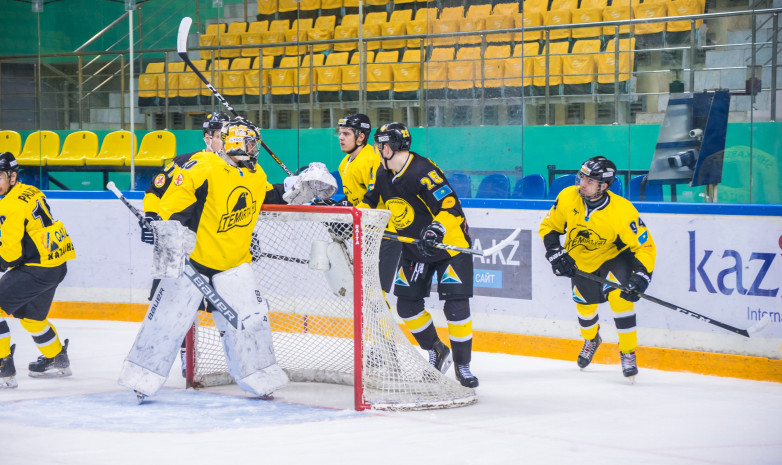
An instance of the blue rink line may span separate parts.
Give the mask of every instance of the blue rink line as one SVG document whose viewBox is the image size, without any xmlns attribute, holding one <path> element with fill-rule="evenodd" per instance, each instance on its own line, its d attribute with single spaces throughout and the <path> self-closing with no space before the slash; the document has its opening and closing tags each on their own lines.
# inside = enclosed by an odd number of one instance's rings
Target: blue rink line
<svg viewBox="0 0 782 465">
<path fill-rule="evenodd" d="M 39 399 L 10 402 L 0 402 L 0 416 L 4 423 L 11 422 L 31 426 L 125 432 L 202 432 L 214 430 L 248 428 L 265 426 L 315 422 L 362 417 L 360 412 L 331 409 L 227 395 L 213 394 L 193 390 L 163 389 L 140 405 L 131 391 Z"/>
</svg>

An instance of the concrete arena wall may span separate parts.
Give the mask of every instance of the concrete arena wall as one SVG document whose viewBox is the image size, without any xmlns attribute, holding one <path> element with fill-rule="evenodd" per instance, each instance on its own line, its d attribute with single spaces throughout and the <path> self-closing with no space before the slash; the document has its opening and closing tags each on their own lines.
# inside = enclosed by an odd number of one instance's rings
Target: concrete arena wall
<svg viewBox="0 0 782 465">
<path fill-rule="evenodd" d="M 658 247 L 657 265 L 648 294 L 739 328 L 749 328 L 767 313 L 773 321 L 763 332 L 749 339 L 644 300 L 637 304 L 639 347 L 650 366 L 700 372 L 737 376 L 732 372 L 752 364 L 761 372 L 742 377 L 782 381 L 782 257 L 782 207 L 642 204 L 638 205 Z M 581 346 L 575 309 L 567 279 L 554 277 L 544 255 L 544 249 L 536 229 L 551 204 L 545 201 L 487 201 L 468 199 L 463 201 L 476 247 L 487 248 L 505 238 L 517 226 L 523 230 L 513 243 L 490 259 L 475 257 L 475 296 L 471 301 L 476 350 L 573 359 Z M 77 259 L 69 263 L 69 273 L 57 291 L 51 317 L 140 321 L 145 311 L 151 280 L 149 273 L 152 247 L 140 242 L 137 222 L 122 204 L 107 193 L 66 193 L 48 192 L 53 214 L 64 222 L 76 247 Z M 618 340 L 608 304 L 600 306 L 601 334 L 610 349 Z M 617 350 L 604 350 L 596 362 L 617 363 Z M 441 310 L 431 312 L 439 328 L 446 326 Z M 429 309 L 442 308 L 434 293 L 426 302 Z M 131 193 L 133 203 L 141 207 L 140 193 Z M 687 365 L 692 363 L 703 365 L 700 370 Z M 708 354 L 726 355 L 715 359 Z"/>
</svg>

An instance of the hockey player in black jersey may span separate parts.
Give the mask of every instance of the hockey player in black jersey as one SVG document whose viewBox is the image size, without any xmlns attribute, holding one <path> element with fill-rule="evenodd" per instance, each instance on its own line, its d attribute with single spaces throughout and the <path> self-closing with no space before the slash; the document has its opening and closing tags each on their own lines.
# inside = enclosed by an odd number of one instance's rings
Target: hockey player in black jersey
<svg viewBox="0 0 782 465">
<path fill-rule="evenodd" d="M 608 302 L 613 312 L 617 330 L 622 367 L 624 376 L 632 379 L 638 372 L 635 351 L 637 345 L 636 320 L 634 305 L 649 285 L 655 264 L 656 248 L 650 233 L 633 205 L 626 199 L 607 190 L 615 179 L 616 169 L 614 163 L 599 155 L 584 162 L 578 175 L 579 184 L 565 189 L 561 192 L 540 226 L 539 233 L 543 240 L 547 258 L 556 276 L 571 277 L 573 299 L 576 303 L 581 334 L 585 342 L 576 362 L 582 369 L 589 365 L 602 340 L 599 334 L 597 307 L 599 303 Z M 577 269 L 617 283 L 627 288 L 629 292 L 620 291 L 576 275 Z M 564 246 L 559 239 L 565 234 Z"/>
<path fill-rule="evenodd" d="M 434 243 L 444 243 L 464 247 L 472 246 L 468 228 L 460 202 L 441 170 L 430 160 L 410 150 L 412 140 L 408 129 L 403 124 L 395 122 L 380 127 L 374 134 L 375 148 L 381 159 L 374 188 L 365 195 L 364 202 L 372 208 L 386 208 L 392 212 L 390 223 L 400 235 L 421 238 L 417 244 L 404 244 L 399 267 L 394 280 L 398 314 L 402 318 L 421 348 L 429 352 L 430 363 L 441 371 L 446 372 L 453 359 L 457 378 L 462 385 L 473 388 L 478 386 L 478 380 L 470 371 L 472 340 L 472 328 L 469 301 L 473 293 L 473 263 L 470 255 L 435 248 Z M 436 271 L 438 278 L 438 292 L 440 300 L 444 300 L 444 308 L 453 355 L 449 349 L 438 337 L 431 316 L 424 308 L 424 298 L 429 295 L 432 278 Z"/>
</svg>

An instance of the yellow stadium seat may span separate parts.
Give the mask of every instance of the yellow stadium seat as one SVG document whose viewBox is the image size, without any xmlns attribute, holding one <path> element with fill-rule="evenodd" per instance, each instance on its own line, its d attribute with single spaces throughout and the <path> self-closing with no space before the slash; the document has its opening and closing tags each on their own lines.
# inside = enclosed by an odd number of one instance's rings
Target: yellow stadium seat
<svg viewBox="0 0 782 465">
<path fill-rule="evenodd" d="M 508 3 L 499 3 L 495 4 L 491 14 L 493 15 L 510 16 L 519 13 L 519 6 L 521 2 L 510 2 Z"/>
<path fill-rule="evenodd" d="M 542 55 L 535 58 L 533 62 L 533 85 L 541 87 L 546 86 L 546 61 L 548 57 L 548 83 L 549 87 L 557 86 L 562 83 L 562 57 L 568 53 L 569 46 L 569 42 L 555 42 L 549 44 L 549 50 L 547 56 L 545 46 L 542 51 Z"/>
<path fill-rule="evenodd" d="M 230 60 L 226 59 L 218 59 L 210 62 L 204 75 L 216 89 L 220 89 L 224 86 L 221 81 L 222 73 L 229 70 L 229 66 Z M 202 84 L 201 89 L 201 96 L 208 97 L 212 95 L 211 91 L 206 86 Z"/>
<path fill-rule="evenodd" d="M 176 139 L 173 133 L 165 130 L 150 131 L 143 137 L 137 154 L 133 160 L 129 157 L 125 159 L 125 165 L 130 166 L 132 161 L 137 166 L 162 166 L 169 160 L 173 159 L 176 155 Z"/>
<path fill-rule="evenodd" d="M 278 0 L 278 12 L 282 13 L 294 11 L 298 10 L 298 0 Z"/>
<path fill-rule="evenodd" d="M 349 52 L 337 52 L 327 55 L 324 66 L 316 68 L 317 78 L 317 92 L 337 92 L 340 90 L 341 78 L 341 65 L 347 65 L 349 56 Z"/>
<path fill-rule="evenodd" d="M 543 17 L 541 13 L 534 11 L 514 15 L 514 26 L 517 28 L 525 28 L 541 26 L 543 25 Z M 543 38 L 543 31 L 529 31 L 523 30 L 522 32 L 514 33 L 512 36 L 514 41 L 519 42 L 524 42 L 542 40 Z"/>
<path fill-rule="evenodd" d="M 414 19 L 406 24 L 406 30 L 408 35 L 423 35 L 431 33 L 433 29 L 433 23 L 437 18 L 438 11 L 437 8 L 420 8 L 416 11 Z M 414 48 L 421 48 L 421 39 L 409 39 L 407 42 L 407 47 Z M 430 41 L 425 41 L 425 45 L 431 43 Z"/>
<path fill-rule="evenodd" d="M 464 17 L 464 6 L 459 6 L 457 7 L 446 7 L 442 9 L 438 19 L 432 21 L 432 26 L 431 33 L 438 34 L 459 32 L 459 23 Z M 435 46 L 447 46 L 457 44 L 457 37 L 442 37 L 440 38 L 433 38 L 431 43 Z"/>
<path fill-rule="evenodd" d="M 363 37 L 367 39 L 381 36 L 381 26 L 387 21 L 388 17 L 386 11 L 370 12 L 366 16 L 362 27 Z M 380 49 L 381 41 L 375 40 L 374 41 L 370 40 L 370 41 L 365 42 L 367 50 L 375 50 Z"/>
<path fill-rule="evenodd" d="M 485 17 L 465 17 L 467 18 L 459 19 L 458 26 L 460 32 L 471 32 L 483 30 L 485 29 Z M 463 45 L 468 44 L 480 44 L 482 41 L 482 35 L 476 33 L 471 35 L 459 36 L 458 42 Z M 489 5 L 480 5 L 483 6 L 491 6 Z"/>
<path fill-rule="evenodd" d="M 508 14 L 493 14 L 484 19 L 484 26 L 487 31 L 491 30 L 510 29 L 514 27 L 513 15 L 518 13 L 512 13 Z M 511 33 L 503 33 L 501 34 L 487 34 L 486 39 L 488 43 L 511 42 Z"/>
<path fill-rule="evenodd" d="M 288 29 L 289 31 L 290 21 L 286 19 L 274 20 L 269 24 L 269 30 L 261 34 L 263 44 L 272 44 L 285 42 L 285 34 Z M 284 47 L 265 47 L 263 50 L 263 55 L 276 56 L 282 55 L 284 52 Z"/>
<path fill-rule="evenodd" d="M 321 10 L 332 10 L 340 8 L 344 5 L 342 0 L 321 0 Z"/>
<path fill-rule="evenodd" d="M 406 26 L 412 19 L 412 10 L 407 9 L 405 10 L 396 10 L 392 12 L 388 22 L 383 22 L 380 26 L 380 31 L 382 36 L 386 37 L 401 36 L 406 34 Z M 382 40 L 382 48 L 387 49 L 396 49 L 403 48 L 407 45 L 405 39 L 395 39 L 391 40 Z"/>
<path fill-rule="evenodd" d="M 300 11 L 308 11 L 317 10 L 321 8 L 321 0 L 301 0 L 299 4 Z"/>
<path fill-rule="evenodd" d="M 52 131 L 42 130 L 30 133 L 25 140 L 24 147 L 21 153 L 17 159 L 18 163 L 23 166 L 45 166 L 48 158 L 54 158 L 60 153 L 60 138 L 58 134 Z"/>
<path fill-rule="evenodd" d="M 399 51 L 386 51 L 377 53 L 373 63 L 367 65 L 367 91 L 384 93 L 384 97 L 388 99 L 388 92 L 393 88 L 393 77 L 392 64 L 397 63 L 399 58 Z"/>
<path fill-rule="evenodd" d="M 667 12 L 668 16 L 680 16 L 704 14 L 704 0 L 667 0 Z M 673 21 L 667 23 L 666 30 L 670 32 L 689 31 L 691 27 L 690 21 Z M 703 24 L 703 20 L 696 20 L 694 26 L 697 30 Z"/>
<path fill-rule="evenodd" d="M 217 46 L 219 42 L 218 36 L 226 32 L 226 23 L 214 23 L 207 26 L 205 33 L 199 37 L 199 46 L 203 47 L 212 46 Z M 200 55 L 201 59 L 208 60 L 212 58 L 212 51 L 208 50 L 201 50 Z"/>
<path fill-rule="evenodd" d="M 300 60 L 300 56 L 284 56 L 281 60 L 279 66 L 271 70 L 270 75 L 271 94 L 273 99 L 277 99 L 281 97 L 293 96 Z"/>
<path fill-rule="evenodd" d="M 85 158 L 85 162 L 87 166 L 122 166 L 126 164 L 126 160 L 130 159 L 132 151 L 136 151 L 137 147 L 131 145 L 131 135 L 130 131 L 121 130 L 109 133 L 103 139 L 100 150 L 95 157 Z"/>
<path fill-rule="evenodd" d="M 348 14 L 343 17 L 340 25 L 335 27 L 334 34 L 334 39 L 349 39 L 358 37 L 358 33 L 359 19 L 357 14 Z M 343 43 L 337 43 L 333 46 L 334 51 L 349 51 L 356 50 L 357 46 L 356 42 L 347 42 Z"/>
<path fill-rule="evenodd" d="M 310 55 L 306 54 L 302 62 L 301 66 L 298 70 L 297 86 L 295 90 L 300 97 L 305 95 L 309 96 L 312 91 L 316 90 L 317 84 L 317 70 L 324 66 L 325 58 L 325 54 L 312 54 L 312 62 L 310 62 Z"/>
<path fill-rule="evenodd" d="M 476 87 L 481 87 L 481 77 L 483 80 L 483 88 L 487 89 L 489 88 L 496 89 L 503 86 L 503 82 L 504 64 L 507 58 L 510 58 L 511 49 L 510 45 L 491 45 L 486 48 L 482 69 L 482 75 L 476 75 Z"/>
<path fill-rule="evenodd" d="M 608 0 L 581 0 L 581 2 L 577 9 L 590 9 L 592 8 L 603 9 L 607 6 Z M 619 1 L 614 2 L 619 4 Z"/>
<path fill-rule="evenodd" d="M 543 24 L 547 26 L 554 26 L 568 24 L 572 22 L 571 17 L 572 17 L 570 9 L 559 9 L 557 10 L 552 10 L 543 14 Z M 571 29 L 552 29 L 549 34 L 549 39 L 554 40 L 570 38 L 571 34 Z"/>
<path fill-rule="evenodd" d="M 570 54 L 561 58 L 562 62 L 563 78 L 563 84 L 587 84 L 595 81 L 596 64 L 595 59 L 601 48 L 601 42 L 598 38 L 593 40 L 580 40 L 575 42 Z"/>
<path fill-rule="evenodd" d="M 277 12 L 278 4 L 278 0 L 257 0 L 257 13 L 261 15 L 272 15 Z"/>
<path fill-rule="evenodd" d="M 569 10 L 573 10 L 577 9 L 579 1 L 577 0 L 553 0 L 551 5 L 548 11 L 561 10 L 559 9 Z"/>
<path fill-rule="evenodd" d="M 269 23 L 270 22 L 267 20 L 251 22 L 248 27 L 248 31 L 241 35 L 241 40 L 243 45 L 260 45 L 262 42 L 262 34 L 268 31 Z M 241 56 L 254 58 L 258 56 L 258 48 L 243 48 L 241 51 Z"/>
<path fill-rule="evenodd" d="M 631 9 L 629 2 L 622 4 L 617 4 L 615 3 L 603 9 L 603 21 L 619 21 L 631 19 Z M 603 35 L 615 35 L 617 27 L 615 26 L 603 26 Z M 619 34 L 626 34 L 630 32 L 630 25 L 621 25 L 619 28 Z"/>
<path fill-rule="evenodd" d="M 354 53 L 350 59 L 349 64 L 342 66 L 341 70 L 342 82 L 341 91 L 350 91 L 354 92 L 359 90 L 359 62 L 360 58 L 358 53 Z M 374 61 L 375 53 L 372 51 L 367 51 L 366 56 L 366 63 L 369 64 Z"/>
<path fill-rule="evenodd" d="M 245 79 L 245 95 L 258 97 L 269 92 L 271 70 L 273 69 L 274 57 L 270 56 L 263 56 L 262 62 L 257 58 L 253 59 L 253 61 L 250 70 L 244 73 Z M 262 64 L 263 70 L 261 70 L 259 64 Z"/>
<path fill-rule="evenodd" d="M 480 47 L 460 47 L 456 54 L 456 60 L 452 61 L 447 64 L 447 74 L 448 78 L 447 87 L 453 90 L 461 90 L 472 89 L 475 85 L 475 77 L 480 71 L 481 54 Z"/>
<path fill-rule="evenodd" d="M 138 86 L 139 105 L 143 107 L 141 99 L 154 99 L 158 94 L 161 85 L 164 81 L 165 62 L 153 62 L 147 64 L 145 72 L 139 75 Z"/>
<path fill-rule="evenodd" d="M 343 0 L 343 6 L 347 9 L 349 8 L 354 9 L 358 7 L 359 0 Z"/>
<path fill-rule="evenodd" d="M 242 36 L 246 31 L 247 27 L 247 23 L 243 22 L 233 22 L 228 25 L 227 33 L 219 35 L 218 39 L 219 47 L 240 45 L 242 42 Z M 234 58 L 240 56 L 241 50 L 235 49 L 225 50 L 221 48 L 219 56 L 222 58 Z"/>
<path fill-rule="evenodd" d="M 308 33 L 313 27 L 313 18 L 301 18 L 293 21 L 290 29 L 285 32 L 285 42 L 300 42 L 308 40 Z M 285 55 L 300 55 L 308 53 L 308 47 L 300 45 L 291 45 L 285 47 Z"/>
<path fill-rule="evenodd" d="M 96 156 L 99 149 L 98 138 L 96 134 L 90 131 L 77 131 L 68 135 L 64 140 L 62 149 L 59 155 L 47 158 L 47 165 L 52 166 L 85 166 L 85 158 L 92 158 Z"/>
<path fill-rule="evenodd" d="M 22 147 L 20 134 L 18 132 L 10 130 L 2 130 L 0 133 L 0 153 L 6 152 L 10 152 L 16 158 L 18 158 L 21 152 Z"/>
<path fill-rule="evenodd" d="M 179 96 L 180 79 L 181 73 L 185 72 L 185 65 L 183 61 L 168 62 L 168 72 L 161 77 L 161 83 L 159 84 L 158 95 L 159 99 L 170 98 L 175 98 Z M 166 89 L 168 89 L 168 93 L 166 93 Z M 195 60 L 200 62 L 202 60 Z"/>
<path fill-rule="evenodd" d="M 604 52 L 597 55 L 597 81 L 602 84 L 627 81 L 631 76 L 634 63 L 635 38 L 630 39 L 620 39 L 618 51 L 619 67 L 616 66 L 616 38 L 609 41 Z"/>
<path fill-rule="evenodd" d="M 579 24 L 601 22 L 603 17 L 603 8 L 583 8 L 572 11 L 572 24 Z M 601 27 L 598 26 L 594 27 L 573 28 L 571 31 L 571 37 L 575 39 L 593 37 L 598 37 L 601 33 Z"/>
<path fill-rule="evenodd" d="M 312 41 L 325 41 L 333 38 L 334 31 L 336 24 L 336 15 L 331 15 L 329 16 L 320 16 L 316 18 L 313 28 L 309 30 L 307 40 Z M 317 44 L 313 45 L 313 52 L 319 52 L 329 50 L 331 49 L 331 44 L 327 44 Z"/>
<path fill-rule="evenodd" d="M 389 3 L 389 0 L 366 0 L 366 4 L 369 5 L 375 5 L 379 6 L 381 5 L 385 5 Z"/>
<path fill-rule="evenodd" d="M 448 78 L 448 63 L 454 60 L 455 56 L 455 51 L 453 47 L 440 47 L 433 49 L 430 58 L 425 64 L 424 73 L 427 90 L 440 89 L 445 89 Z"/>
<path fill-rule="evenodd" d="M 523 4 L 523 12 L 528 13 L 535 12 L 542 13 L 548 10 L 548 0 L 525 0 Z"/>
<path fill-rule="evenodd" d="M 229 70 L 220 72 L 220 86 L 219 90 L 222 95 L 235 96 L 243 95 L 245 92 L 245 75 L 250 69 L 252 58 L 243 57 L 235 59 L 231 62 Z"/>
<path fill-rule="evenodd" d="M 393 82 L 393 90 L 395 94 L 400 93 L 418 92 L 421 84 L 421 73 L 422 53 L 420 49 L 409 49 L 404 52 L 401 62 L 392 64 Z"/>
<path fill-rule="evenodd" d="M 179 74 L 178 81 L 178 98 L 177 103 L 182 104 L 191 104 L 198 101 L 201 94 L 201 89 L 205 87 L 202 81 L 194 72 L 190 71 L 189 67 L 183 72 Z M 194 60 L 192 63 L 198 70 L 204 73 L 206 69 L 206 60 Z"/>
<path fill-rule="evenodd" d="M 663 2 L 659 2 L 657 3 L 645 3 L 632 6 L 635 19 L 646 19 L 659 18 L 667 16 L 667 4 Z M 666 26 L 665 22 L 646 23 L 642 22 L 635 25 L 634 31 L 635 35 L 640 35 L 658 33 L 662 32 Z"/>
<path fill-rule="evenodd" d="M 534 61 L 539 55 L 539 44 L 536 42 L 526 42 L 521 44 L 517 44 L 514 49 L 513 56 L 505 60 L 503 70 L 503 83 L 506 89 L 506 96 L 510 89 L 520 89 L 532 85 L 533 81 Z"/>
</svg>

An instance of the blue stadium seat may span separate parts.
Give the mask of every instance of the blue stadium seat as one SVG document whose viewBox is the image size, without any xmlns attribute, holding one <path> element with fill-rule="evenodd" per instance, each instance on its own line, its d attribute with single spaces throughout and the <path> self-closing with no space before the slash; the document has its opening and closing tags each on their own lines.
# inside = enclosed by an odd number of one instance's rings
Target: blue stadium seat
<svg viewBox="0 0 782 465">
<path fill-rule="evenodd" d="M 495 173 L 487 176 L 481 181 L 476 194 L 476 198 L 489 198 L 508 199 L 510 196 L 510 180 L 505 174 L 499 173 Z"/>
<path fill-rule="evenodd" d="M 629 185 L 629 200 L 634 201 L 641 201 L 641 186 L 646 178 L 646 175 L 640 175 L 631 179 Z M 663 196 L 662 185 L 658 184 L 651 184 L 647 183 L 644 190 L 645 195 L 643 201 L 663 201 Z"/>
<path fill-rule="evenodd" d="M 546 182 L 542 175 L 538 174 L 532 174 L 523 177 L 516 182 L 511 198 L 518 199 L 546 199 Z"/>
<path fill-rule="evenodd" d="M 614 181 L 610 187 L 609 186 L 609 190 L 615 194 L 622 196 L 624 196 L 622 179 L 620 177 L 616 177 Z"/>
<path fill-rule="evenodd" d="M 555 199 L 560 192 L 565 188 L 576 184 L 577 178 L 575 174 L 568 174 L 555 179 L 554 180 L 549 188 L 548 199 Z"/>
<path fill-rule="evenodd" d="M 454 172 L 447 175 L 447 179 L 449 183 L 456 193 L 457 197 L 462 198 L 468 198 L 472 197 L 471 186 L 471 180 L 469 175 L 461 172 Z"/>
</svg>

